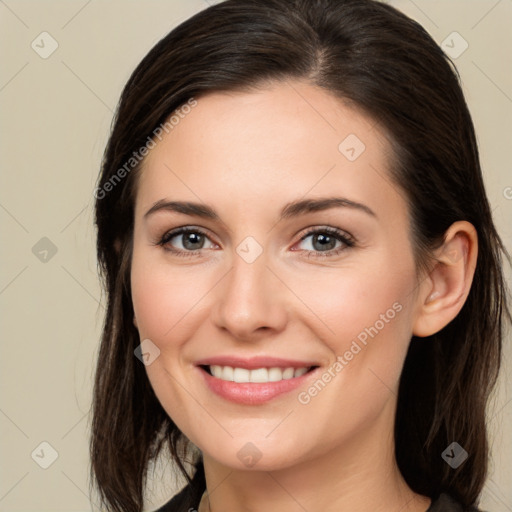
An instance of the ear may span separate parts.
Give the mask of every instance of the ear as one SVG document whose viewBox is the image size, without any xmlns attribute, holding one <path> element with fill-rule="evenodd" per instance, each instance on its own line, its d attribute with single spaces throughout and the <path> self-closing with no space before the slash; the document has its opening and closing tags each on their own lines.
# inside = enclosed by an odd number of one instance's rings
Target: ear
<svg viewBox="0 0 512 512">
<path fill-rule="evenodd" d="M 455 318 L 464 305 L 472 283 L 476 266 L 478 250 L 478 240 L 476 230 L 472 224 L 466 221 L 457 221 L 446 231 L 443 244 L 435 253 L 436 263 L 421 284 L 417 298 L 416 313 L 413 325 L 413 335 L 420 337 L 429 336 L 439 331 Z"/>
</svg>

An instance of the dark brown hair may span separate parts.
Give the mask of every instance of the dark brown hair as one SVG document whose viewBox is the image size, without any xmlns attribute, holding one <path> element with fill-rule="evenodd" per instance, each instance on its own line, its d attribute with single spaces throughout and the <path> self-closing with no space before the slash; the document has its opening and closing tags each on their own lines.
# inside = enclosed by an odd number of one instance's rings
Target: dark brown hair
<svg viewBox="0 0 512 512">
<path fill-rule="evenodd" d="M 387 4 L 369 0 L 226 0 L 191 17 L 157 43 L 135 70 L 123 90 L 104 157 L 96 195 L 97 253 L 108 301 L 95 379 L 91 443 L 91 476 L 108 511 L 136 512 L 142 509 L 148 465 L 166 446 L 186 479 L 191 480 L 183 463 L 187 441 L 157 400 L 142 364 L 133 354 L 140 341 L 133 319 L 130 285 L 130 271 L 138 165 L 119 179 L 119 171 L 181 104 L 212 91 L 247 90 L 273 82 L 300 79 L 318 86 L 369 115 L 387 131 L 392 151 L 392 164 L 387 171 L 408 201 L 413 245 L 418 268 L 426 269 L 432 264 L 431 251 L 441 245 L 446 230 L 454 221 L 467 220 L 476 227 L 479 244 L 478 262 L 469 296 L 458 316 L 441 331 L 427 338 L 412 338 L 400 382 L 395 426 L 396 460 L 406 481 L 415 492 L 434 498 L 446 491 L 466 506 L 476 502 L 486 477 L 488 448 L 484 411 L 499 370 L 504 323 L 510 317 L 501 259 L 508 256 L 494 226 L 483 183 L 474 128 L 454 65 L 420 25 Z M 470 454 L 466 462 L 454 471 L 441 457 L 442 451 L 455 440 Z M 199 485 L 189 504 L 197 500 Z M 192 461 L 202 471 L 201 459 Z"/>
</svg>

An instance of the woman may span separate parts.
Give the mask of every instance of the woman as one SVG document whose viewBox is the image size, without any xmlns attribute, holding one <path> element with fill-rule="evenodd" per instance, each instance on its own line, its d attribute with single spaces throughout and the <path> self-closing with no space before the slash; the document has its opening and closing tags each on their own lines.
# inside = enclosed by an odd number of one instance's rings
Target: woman
<svg viewBox="0 0 512 512">
<path fill-rule="evenodd" d="M 96 376 L 91 444 L 91 471 L 104 505 L 111 511 L 141 511 L 147 467 L 166 446 L 189 484 L 160 510 L 239 511 L 474 511 L 485 480 L 488 452 L 484 410 L 499 369 L 503 322 L 509 318 L 501 259 L 505 251 L 494 226 L 483 183 L 473 125 L 453 66 L 423 28 L 390 6 L 370 0 L 228 0 L 190 18 L 157 44 L 137 67 L 123 91 L 106 151 L 96 194 L 97 246 L 108 302 Z"/>
</svg>

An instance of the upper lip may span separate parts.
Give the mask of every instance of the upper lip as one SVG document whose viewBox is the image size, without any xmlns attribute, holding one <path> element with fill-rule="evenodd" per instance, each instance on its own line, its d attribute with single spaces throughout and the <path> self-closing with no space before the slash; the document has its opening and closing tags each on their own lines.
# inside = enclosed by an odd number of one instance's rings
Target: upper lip
<svg viewBox="0 0 512 512">
<path fill-rule="evenodd" d="M 291 367 L 296 368 L 308 368 L 312 366 L 318 366 L 316 362 L 293 360 L 267 356 L 256 356 L 248 358 L 244 358 L 239 356 L 215 356 L 195 362 L 197 366 L 209 366 L 211 365 L 226 366 L 249 369 L 267 368 L 276 367 L 287 368 Z"/>
</svg>

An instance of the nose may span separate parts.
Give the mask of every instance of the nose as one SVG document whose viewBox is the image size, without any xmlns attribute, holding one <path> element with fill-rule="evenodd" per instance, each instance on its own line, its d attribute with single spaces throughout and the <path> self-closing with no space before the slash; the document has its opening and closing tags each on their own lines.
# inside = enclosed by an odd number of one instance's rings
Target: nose
<svg viewBox="0 0 512 512">
<path fill-rule="evenodd" d="M 250 264 L 234 252 L 232 267 L 221 281 L 215 288 L 216 292 L 213 310 L 213 320 L 217 327 L 228 332 L 235 338 L 247 341 L 254 340 L 274 334 L 283 330 L 288 322 L 290 293 L 277 275 L 276 271 L 270 268 L 267 255 L 265 251 L 254 261 Z"/>
</svg>

